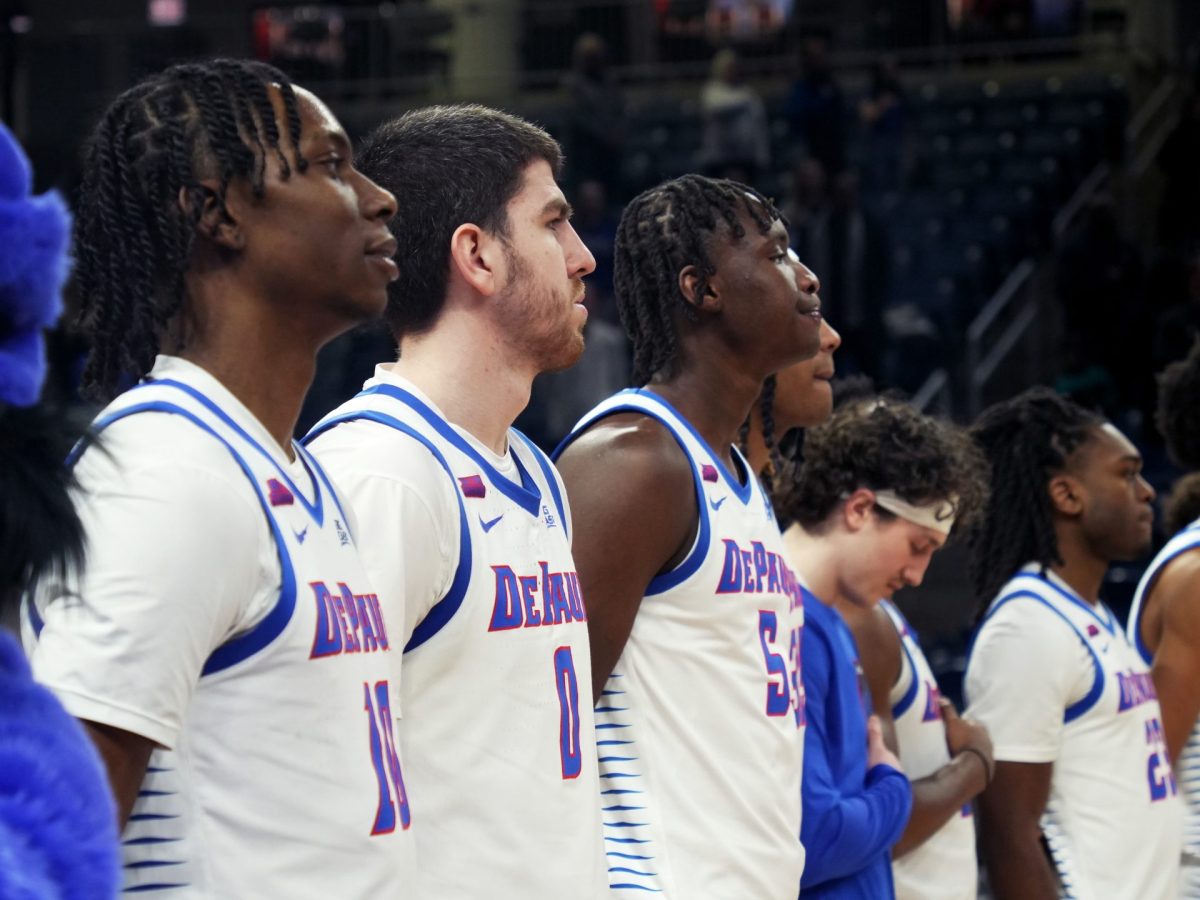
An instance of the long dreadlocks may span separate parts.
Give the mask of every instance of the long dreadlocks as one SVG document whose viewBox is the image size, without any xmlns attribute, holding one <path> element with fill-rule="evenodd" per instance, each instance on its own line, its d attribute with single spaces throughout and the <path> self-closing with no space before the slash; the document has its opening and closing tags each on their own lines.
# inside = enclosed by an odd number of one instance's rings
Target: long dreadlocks
<svg viewBox="0 0 1200 900">
<path fill-rule="evenodd" d="M 1025 563 L 1036 562 L 1045 568 L 1061 562 L 1048 483 L 1054 475 L 1063 471 L 1071 454 L 1091 438 L 1091 431 L 1104 422 L 1098 416 L 1045 388 L 1034 388 L 984 411 L 970 430 L 988 461 L 992 491 L 983 517 L 970 536 L 972 578 L 981 603 L 988 604 L 1007 580 Z"/>
<path fill-rule="evenodd" d="M 754 189 L 734 181 L 713 179 L 697 175 L 684 175 L 642 193 L 626 207 L 618 227 L 615 245 L 614 284 L 620 318 L 633 347 L 632 380 L 641 386 L 660 371 L 670 376 L 677 360 L 677 335 L 674 316 L 680 309 L 692 321 L 696 314 L 679 289 L 678 274 L 685 266 L 694 265 L 699 275 L 696 294 L 702 294 L 715 271 L 708 250 L 710 239 L 722 223 L 735 240 L 746 235 L 739 213 L 743 213 L 765 234 L 781 215 L 772 202 Z"/>
<path fill-rule="evenodd" d="M 83 376 L 83 391 L 102 403 L 151 367 L 166 327 L 183 305 L 184 281 L 205 199 L 214 193 L 198 184 L 200 178 L 216 176 L 220 181 L 214 197 L 222 214 L 228 187 L 233 179 L 247 179 L 256 197 L 262 197 L 268 152 L 277 158 L 283 179 L 308 166 L 299 150 L 300 119 L 294 92 L 286 75 L 262 63 L 221 59 L 172 67 L 121 94 L 104 113 L 88 144 L 75 233 L 78 280 L 82 302 L 79 322 L 93 344 Z M 285 122 L 278 123 L 270 94 L 271 84 L 277 85 L 284 104 Z M 292 150 L 290 161 L 280 148 L 280 124 L 286 127 Z M 180 209 L 180 191 L 190 190 L 190 207 Z"/>
</svg>

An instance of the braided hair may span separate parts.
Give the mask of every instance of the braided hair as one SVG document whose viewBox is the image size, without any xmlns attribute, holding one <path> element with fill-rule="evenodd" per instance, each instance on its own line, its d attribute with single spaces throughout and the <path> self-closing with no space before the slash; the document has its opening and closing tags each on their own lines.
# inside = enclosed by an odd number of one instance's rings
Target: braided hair
<svg viewBox="0 0 1200 900">
<path fill-rule="evenodd" d="M 673 374 L 678 355 L 676 326 L 673 315 L 679 309 L 693 322 L 697 314 L 678 288 L 678 274 L 685 266 L 694 265 L 699 275 L 697 294 L 704 293 L 715 270 L 708 251 L 711 237 L 722 223 L 736 240 L 746 235 L 739 213 L 743 213 L 765 234 L 782 215 L 770 200 L 752 188 L 734 181 L 691 174 L 668 181 L 640 194 L 624 209 L 615 240 L 614 284 L 620 318 L 633 347 L 632 377 L 636 384 L 645 384 L 657 373 Z"/>
<path fill-rule="evenodd" d="M 980 602 L 987 605 L 1009 578 L 1024 564 L 1033 561 L 1045 568 L 1062 562 L 1055 531 L 1053 507 L 1048 490 L 1048 480 L 1065 469 L 1069 456 L 1092 437 L 1092 430 L 1104 423 L 1100 417 L 1048 389 L 1041 386 L 984 410 L 970 431 L 988 461 L 992 491 L 983 518 L 969 536 L 972 578 Z"/>
<path fill-rule="evenodd" d="M 184 304 L 184 282 L 205 200 L 215 194 L 198 183 L 200 178 L 215 176 L 220 181 L 214 197 L 223 215 L 227 189 L 234 179 L 246 179 L 256 197 L 263 197 L 268 153 L 274 155 L 285 180 L 294 169 L 304 172 L 308 163 L 299 152 L 300 118 L 295 94 L 287 77 L 273 67 L 254 62 L 220 59 L 171 67 L 121 94 L 107 109 L 88 141 L 75 230 L 76 270 L 82 302 L 79 323 L 93 345 L 81 380 L 84 394 L 103 403 L 151 367 L 167 326 Z M 277 84 L 284 104 L 284 122 L 278 122 L 269 89 Z M 281 126 L 286 128 L 291 147 L 290 159 L 281 148 Z M 180 191 L 191 191 L 188 210 L 180 209 Z"/>
</svg>

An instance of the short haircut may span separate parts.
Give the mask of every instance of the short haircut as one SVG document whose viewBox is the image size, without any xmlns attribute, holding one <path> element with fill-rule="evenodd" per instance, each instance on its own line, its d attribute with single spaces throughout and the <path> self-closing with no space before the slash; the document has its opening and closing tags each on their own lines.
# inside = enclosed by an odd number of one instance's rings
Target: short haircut
<svg viewBox="0 0 1200 900">
<path fill-rule="evenodd" d="M 526 166 L 540 159 L 548 162 L 556 178 L 562 167 L 562 152 L 556 141 L 542 129 L 518 117 L 475 104 L 428 107 L 411 111 L 376 128 L 362 143 L 356 157 L 358 170 L 397 196 L 398 212 L 389 225 L 399 245 L 395 258 L 401 274 L 389 287 L 385 318 L 395 338 L 428 330 L 437 321 L 444 305 L 450 270 L 450 237 L 461 224 L 472 223 L 502 238 L 507 235 L 507 205 L 522 188 Z"/>
<path fill-rule="evenodd" d="M 1198 338 L 1185 358 L 1168 365 L 1158 376 L 1158 396 L 1156 414 L 1156 424 L 1165 441 L 1169 455 L 1179 465 L 1189 470 L 1200 470 L 1200 338 Z"/>
<path fill-rule="evenodd" d="M 1163 507 L 1163 525 L 1168 536 L 1173 536 L 1200 518 L 1200 470 L 1183 476 L 1174 483 Z"/>
<path fill-rule="evenodd" d="M 836 508 L 861 487 L 875 491 L 890 490 L 909 503 L 924 504 L 955 499 L 956 528 L 969 527 L 979 515 L 989 493 L 981 455 L 963 428 L 922 413 L 907 403 L 893 398 L 873 397 L 851 401 L 838 408 L 827 422 L 806 430 L 802 464 L 785 472 L 778 489 L 778 506 L 808 531 L 820 531 Z M 891 514 L 877 508 L 881 517 L 890 518 Z"/>
</svg>

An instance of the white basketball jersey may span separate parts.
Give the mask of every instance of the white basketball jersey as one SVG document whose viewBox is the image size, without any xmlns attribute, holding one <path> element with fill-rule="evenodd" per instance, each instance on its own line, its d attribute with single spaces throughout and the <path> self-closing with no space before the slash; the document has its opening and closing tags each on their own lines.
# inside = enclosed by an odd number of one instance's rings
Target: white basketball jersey
<svg viewBox="0 0 1200 900">
<path fill-rule="evenodd" d="M 699 516 L 697 539 L 683 563 L 649 583 L 625 647 L 595 709 L 602 804 L 610 886 L 615 895 L 631 898 L 656 893 L 680 900 L 795 900 L 805 857 L 799 840 L 804 704 L 797 672 L 803 613 L 796 577 L 783 561 L 782 541 L 770 503 L 742 456 L 735 451 L 746 484 L 738 483 L 688 422 L 652 392 L 630 389 L 604 401 L 580 421 L 563 446 L 600 418 L 631 410 L 653 417 L 670 431 L 692 465 Z"/>
<path fill-rule="evenodd" d="M 880 604 L 893 623 L 901 642 L 901 672 L 889 695 L 900 758 L 911 781 L 915 781 L 935 773 L 950 761 L 939 703 L 940 695 L 936 679 L 906 619 L 894 604 L 884 599 Z M 897 900 L 976 900 L 978 869 L 975 851 L 975 832 L 971 806 L 967 804 L 925 842 L 893 862 L 893 873 Z"/>
<path fill-rule="evenodd" d="M 408 435 L 437 459 L 456 489 L 460 532 L 458 569 L 447 595 L 417 624 L 404 652 L 400 735 L 409 787 L 422 819 L 417 841 L 421 896 L 439 900 L 515 897 L 543 900 L 604 896 L 604 862 L 598 808 L 590 655 L 585 608 L 570 548 L 569 517 L 559 476 L 545 455 L 515 429 L 508 432 L 508 445 L 520 482 L 505 477 L 431 406 L 396 384 L 377 381 L 320 422 L 307 437 L 319 451 L 319 435 L 343 422 L 364 421 Z"/>
<path fill-rule="evenodd" d="M 1036 565 L 1028 565 L 1008 582 L 990 606 L 973 641 L 977 648 L 986 638 L 989 623 L 1002 608 L 1011 608 L 1010 616 L 1052 611 L 1052 617 L 1081 642 L 1094 666 L 1090 689 L 1064 709 L 1060 751 L 1054 760 L 1050 799 L 1040 825 L 1066 897 L 1084 900 L 1163 900 L 1177 896 L 1183 811 L 1163 738 L 1160 709 L 1148 667 L 1130 643 L 1115 616 L 1101 603 L 1093 607 L 1058 580 L 1040 574 Z M 976 672 L 976 678 L 1004 679 L 1003 672 Z M 1030 624 L 1041 628 L 1048 619 L 1043 613 Z M 1030 664 L 1055 665 L 1056 660 L 1030 660 Z"/>
<path fill-rule="evenodd" d="M 1194 725 L 1174 767 L 1185 806 L 1184 847 L 1188 857 L 1182 871 L 1181 896 L 1200 899 L 1200 721 Z M 1149 565 L 1138 585 L 1129 617 L 1127 635 L 1146 665 L 1152 665 L 1153 656 L 1141 638 L 1141 625 L 1145 597 L 1166 565 L 1183 553 L 1200 547 L 1200 520 L 1197 520 L 1170 539 Z"/>
<path fill-rule="evenodd" d="M 276 606 L 255 626 L 213 650 L 194 691 L 176 748 L 155 750 L 122 840 L 126 892 L 173 898 L 305 898 L 403 896 L 411 885 L 411 818 L 394 732 L 389 678 L 400 657 L 377 597 L 368 584 L 336 494 L 316 461 L 297 446 L 300 465 L 287 470 L 235 418 L 190 384 L 173 380 L 148 381 L 120 395 L 93 425 L 97 433 L 130 416 L 172 415 L 195 424 L 195 442 L 220 442 L 251 485 L 278 551 L 282 581 Z M 26 603 L 26 624 L 34 635 L 41 632 L 48 603 L 70 602 L 58 596 Z"/>
</svg>

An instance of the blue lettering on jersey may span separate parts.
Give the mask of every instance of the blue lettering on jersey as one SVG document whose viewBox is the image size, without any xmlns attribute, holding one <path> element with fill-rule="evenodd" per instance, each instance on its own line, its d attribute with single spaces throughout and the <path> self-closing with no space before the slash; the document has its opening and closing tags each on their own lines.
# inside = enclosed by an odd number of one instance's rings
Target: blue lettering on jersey
<svg viewBox="0 0 1200 900">
<path fill-rule="evenodd" d="M 1120 692 L 1118 712 L 1123 712 L 1142 704 L 1158 698 L 1151 677 L 1148 673 L 1135 673 L 1131 671 L 1117 675 Z"/>
<path fill-rule="evenodd" d="M 550 572 L 547 562 L 539 562 L 540 572 L 535 575 L 517 575 L 510 566 L 492 566 L 496 587 L 494 606 L 489 631 L 502 631 L 522 627 L 534 627 L 586 621 L 586 614 L 576 572 Z"/>
<path fill-rule="evenodd" d="M 724 564 L 715 592 L 719 594 L 742 593 L 782 593 L 790 598 L 792 610 L 803 604 L 798 582 L 794 573 L 780 555 L 767 550 L 761 542 L 753 541 L 749 550 L 741 548 L 733 539 L 722 539 L 725 550 Z"/>
<path fill-rule="evenodd" d="M 377 594 L 356 594 L 344 583 L 338 583 L 338 593 L 333 594 L 323 582 L 310 582 L 318 615 L 310 658 L 315 659 L 347 653 L 386 651 L 390 649 L 386 629 Z"/>
</svg>

